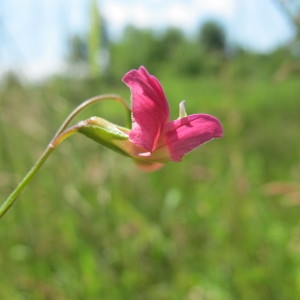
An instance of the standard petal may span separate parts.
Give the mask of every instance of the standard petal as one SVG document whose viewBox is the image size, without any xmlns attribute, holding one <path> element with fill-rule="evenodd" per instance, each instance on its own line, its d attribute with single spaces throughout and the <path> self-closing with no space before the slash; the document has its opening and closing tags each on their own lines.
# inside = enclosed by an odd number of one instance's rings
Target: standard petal
<svg viewBox="0 0 300 300">
<path fill-rule="evenodd" d="M 137 145 L 151 152 L 156 148 L 158 140 L 165 125 L 169 119 L 169 107 L 163 90 L 158 80 L 154 76 L 149 74 L 147 70 L 142 66 L 137 70 L 130 70 L 123 78 L 123 82 L 130 88 L 132 96 L 132 129 L 129 135 L 130 140 Z"/>
<path fill-rule="evenodd" d="M 222 137 L 223 135 L 223 131 L 222 126 L 217 118 L 206 114 L 195 114 L 187 117 L 178 119 L 168 123 L 166 127 L 165 142 L 169 150 L 170 154 L 172 160 L 177 162 L 181 160 L 183 156 L 204 143 L 212 139 Z"/>
</svg>

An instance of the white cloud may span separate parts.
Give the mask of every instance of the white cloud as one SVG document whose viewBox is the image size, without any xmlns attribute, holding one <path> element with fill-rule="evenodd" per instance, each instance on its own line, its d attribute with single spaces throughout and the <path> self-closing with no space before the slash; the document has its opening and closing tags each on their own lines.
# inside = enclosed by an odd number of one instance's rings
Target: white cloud
<svg viewBox="0 0 300 300">
<path fill-rule="evenodd" d="M 222 0 L 218 0 L 202 1 L 192 0 L 191 3 L 193 8 L 203 13 L 211 13 L 222 16 L 232 16 L 233 13 L 235 8 L 235 0 L 225 0 L 227 1 Z M 236 0 L 239 1 L 241 0 Z"/>
<path fill-rule="evenodd" d="M 168 23 L 169 23 L 173 26 L 182 27 L 186 26 L 190 23 L 191 23 L 194 16 L 193 17 L 194 13 L 188 6 L 181 3 L 178 3 L 174 2 L 170 7 L 167 15 L 168 19 Z"/>
<path fill-rule="evenodd" d="M 109 33 L 113 36 L 118 36 L 126 23 L 128 22 L 128 16 L 130 12 L 129 8 L 126 4 L 122 4 L 112 0 L 113 1 L 107 1 L 103 2 L 100 11 L 108 25 L 108 29 Z"/>
<path fill-rule="evenodd" d="M 148 5 L 145 5 L 145 2 L 141 2 L 133 6 L 128 15 L 131 18 L 128 20 L 127 21 L 132 23 L 140 27 L 148 27 L 151 22 L 151 20 L 154 24 L 156 20 L 155 19 L 153 20 L 152 12 L 151 15 L 149 12 Z"/>
<path fill-rule="evenodd" d="M 189 0 L 185 1 L 181 0 L 164 0 L 166 1 L 153 0 L 143 1 L 129 0 L 125 3 L 121 0 L 107 0 L 101 2 L 100 8 L 109 26 L 109 31 L 114 35 L 119 35 L 126 24 L 131 24 L 143 28 L 147 27 L 156 28 L 171 26 L 179 27 L 186 31 L 192 30 L 198 27 L 199 23 L 203 18 L 211 16 L 224 18 L 230 18 L 234 13 L 234 0 L 212 0 L 208 1 L 204 0 Z"/>
</svg>

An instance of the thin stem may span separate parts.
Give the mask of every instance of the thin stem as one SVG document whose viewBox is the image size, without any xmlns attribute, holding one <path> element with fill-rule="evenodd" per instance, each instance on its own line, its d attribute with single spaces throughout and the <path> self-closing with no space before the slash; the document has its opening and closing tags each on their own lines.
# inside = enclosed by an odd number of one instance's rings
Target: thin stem
<svg viewBox="0 0 300 300">
<path fill-rule="evenodd" d="M 0 209 L 0 219 L 2 218 L 5 213 L 6 213 L 16 200 L 23 190 L 24 188 L 28 183 L 34 175 L 40 168 L 55 148 L 50 144 L 49 145 L 45 150 L 41 156 L 31 169 L 29 171 L 18 185 L 1 206 Z"/>
<path fill-rule="evenodd" d="M 99 95 L 86 100 L 73 110 L 66 119 L 58 130 L 53 138 L 52 142 L 53 141 L 65 130 L 68 125 L 78 113 L 88 106 L 92 104 L 100 101 L 109 99 L 114 100 L 122 104 L 125 108 L 129 114 L 129 123 L 130 121 L 130 116 L 131 110 L 129 106 L 125 100 L 119 96 L 115 94 L 105 94 L 103 95 Z"/>
<path fill-rule="evenodd" d="M 130 108 L 124 99 L 117 95 L 113 94 L 108 94 L 104 95 L 96 96 L 85 101 L 73 110 L 70 114 L 62 124 L 54 136 L 49 144 L 40 157 L 37 161 L 25 176 L 18 185 L 3 203 L 0 207 L 0 220 L 4 215 L 14 203 L 32 178 L 42 166 L 49 156 L 54 150 L 63 140 L 77 132 L 77 128 L 66 129 L 69 124 L 78 113 L 91 104 L 107 99 L 114 100 L 121 103 L 125 107 L 128 112 L 130 118 Z"/>
</svg>

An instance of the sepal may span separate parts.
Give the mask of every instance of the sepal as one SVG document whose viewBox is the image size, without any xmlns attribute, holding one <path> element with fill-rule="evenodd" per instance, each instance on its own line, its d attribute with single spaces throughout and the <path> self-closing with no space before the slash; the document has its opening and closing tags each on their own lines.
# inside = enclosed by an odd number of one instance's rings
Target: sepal
<svg viewBox="0 0 300 300">
<path fill-rule="evenodd" d="M 124 155 L 129 156 L 128 151 L 130 147 L 130 143 L 128 139 L 128 135 L 129 129 L 119 126 L 99 117 L 92 117 L 88 119 L 80 122 L 76 125 L 78 132 L 92 139 L 98 143 L 115 151 Z"/>
</svg>

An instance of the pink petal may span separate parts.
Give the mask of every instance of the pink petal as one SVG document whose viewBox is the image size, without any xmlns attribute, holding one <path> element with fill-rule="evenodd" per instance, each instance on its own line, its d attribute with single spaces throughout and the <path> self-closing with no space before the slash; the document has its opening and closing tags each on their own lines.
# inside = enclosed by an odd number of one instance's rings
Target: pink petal
<svg viewBox="0 0 300 300">
<path fill-rule="evenodd" d="M 154 76 L 150 75 L 146 69 L 142 66 L 137 70 L 130 70 L 123 78 L 123 82 L 130 88 L 132 96 L 132 118 L 133 120 L 132 129 L 129 134 L 129 139 L 135 144 L 151 152 L 156 148 L 158 140 L 165 125 L 169 119 L 169 107 L 163 90 L 158 80 Z"/>
<path fill-rule="evenodd" d="M 170 154 L 172 160 L 177 162 L 181 160 L 183 156 L 204 143 L 214 138 L 222 137 L 223 133 L 223 130 L 219 120 L 212 116 L 205 114 L 195 114 L 172 121 L 167 124 L 166 129 L 165 142 L 169 150 Z"/>
</svg>

